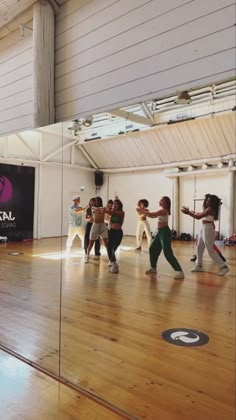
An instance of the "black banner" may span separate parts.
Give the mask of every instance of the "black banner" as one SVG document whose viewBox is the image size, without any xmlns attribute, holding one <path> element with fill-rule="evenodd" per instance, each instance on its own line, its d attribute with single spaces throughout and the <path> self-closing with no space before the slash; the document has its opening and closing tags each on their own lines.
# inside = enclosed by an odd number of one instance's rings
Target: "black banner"
<svg viewBox="0 0 236 420">
<path fill-rule="evenodd" d="M 33 227 L 34 203 L 35 168 L 30 167 L 2 164 L 0 164 L 0 236 L 6 236 L 9 241 L 28 239 L 33 238 Z"/>
</svg>

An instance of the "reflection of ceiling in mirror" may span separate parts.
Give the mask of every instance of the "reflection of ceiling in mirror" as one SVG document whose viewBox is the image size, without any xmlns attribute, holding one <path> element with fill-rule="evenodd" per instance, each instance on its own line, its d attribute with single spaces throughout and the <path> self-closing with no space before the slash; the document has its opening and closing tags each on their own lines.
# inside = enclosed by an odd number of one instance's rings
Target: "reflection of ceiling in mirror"
<svg viewBox="0 0 236 420">
<path fill-rule="evenodd" d="M 212 85 L 208 85 L 198 89 L 192 89 L 186 92 L 188 98 L 179 100 L 183 92 L 178 92 L 174 95 L 128 106 L 108 112 L 100 113 L 93 115 L 93 124 L 87 128 L 83 126 L 83 118 L 78 119 L 78 129 L 73 131 L 73 121 L 63 122 L 63 136 L 73 136 L 77 137 L 79 141 L 87 141 L 118 136 L 133 132 L 142 131 L 151 127 L 167 123 L 199 118 L 224 112 L 230 112 L 235 105 L 236 81 L 231 79 L 223 83 Z"/>
<path fill-rule="evenodd" d="M 61 122 L 37 129 L 9 135 L 1 138 L 0 147 L 0 161 L 37 165 L 40 161 L 42 165 L 61 164 L 63 155 L 63 163 L 70 166 L 90 171 L 99 168 L 105 171 L 116 171 L 128 168 L 132 170 L 139 168 L 174 165 L 178 162 L 191 162 L 195 160 L 204 159 L 203 164 L 208 164 L 210 159 L 215 159 L 215 165 L 220 164 L 220 158 L 224 157 L 225 165 L 235 152 L 235 117 L 234 113 L 235 105 L 236 80 L 228 80 L 223 83 L 190 90 L 182 98 L 180 104 L 176 102 L 178 94 L 128 106 L 108 112 L 104 112 L 93 115 L 91 127 L 86 127 L 83 123 L 88 115 L 78 118 L 78 124 L 73 125 L 72 121 Z M 183 103 L 184 97 L 189 103 Z"/>
</svg>

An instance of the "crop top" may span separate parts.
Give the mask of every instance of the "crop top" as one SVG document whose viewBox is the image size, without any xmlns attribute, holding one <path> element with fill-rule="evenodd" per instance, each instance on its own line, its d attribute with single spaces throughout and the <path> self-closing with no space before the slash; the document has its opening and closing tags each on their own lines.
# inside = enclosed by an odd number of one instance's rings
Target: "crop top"
<svg viewBox="0 0 236 420">
<path fill-rule="evenodd" d="M 204 217 L 203 220 L 204 221 L 210 222 L 214 222 L 214 216 L 210 215 L 208 215 Z"/>
<path fill-rule="evenodd" d="M 158 218 L 158 222 L 163 223 L 168 223 L 169 214 L 168 216 L 168 214 L 164 216 L 163 215 L 159 215 Z"/>
<path fill-rule="evenodd" d="M 110 224 L 118 224 L 122 225 L 123 221 L 123 215 L 121 214 L 112 214 L 110 218 Z"/>
<path fill-rule="evenodd" d="M 93 207 L 92 210 L 92 212 L 94 223 L 104 223 L 105 209 L 102 207 Z"/>
</svg>

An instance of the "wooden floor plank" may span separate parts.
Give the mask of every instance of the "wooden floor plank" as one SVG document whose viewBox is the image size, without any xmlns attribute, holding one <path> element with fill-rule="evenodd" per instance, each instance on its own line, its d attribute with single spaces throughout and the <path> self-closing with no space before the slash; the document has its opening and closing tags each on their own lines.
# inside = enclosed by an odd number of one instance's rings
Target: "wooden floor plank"
<svg viewBox="0 0 236 420">
<path fill-rule="evenodd" d="M 180 420 L 213 420 L 234 420 L 235 408 L 235 247 L 221 247 L 229 261 L 230 273 L 223 278 L 216 275 L 217 269 L 205 255 L 205 273 L 191 273 L 193 247 L 191 243 L 174 242 L 174 250 L 185 272 L 185 281 L 173 280 L 173 271 L 162 255 L 159 260 L 157 277 L 148 277 L 144 271 L 149 267 L 147 246 L 141 253 L 134 253 L 134 238 L 124 238 L 119 254 L 120 274 L 112 274 L 107 271 L 107 260 L 104 250 L 100 261 L 91 259 L 90 264 L 84 264 L 83 252 L 75 244 L 70 255 L 64 253 L 65 240 L 51 239 L 15 244 L 0 245 L 0 342 L 54 373 L 59 374 L 59 321 L 61 317 L 60 373 L 62 377 L 91 391 L 115 405 L 142 419 Z M 203 331 L 210 337 L 209 343 L 205 346 L 190 348 L 174 346 L 164 341 L 161 336 L 162 331 L 174 327 L 189 328 Z M 12 256 L 8 253 L 17 250 L 24 253 L 18 256 Z M 60 287 L 62 287 L 62 305 L 60 313 Z"/>
</svg>

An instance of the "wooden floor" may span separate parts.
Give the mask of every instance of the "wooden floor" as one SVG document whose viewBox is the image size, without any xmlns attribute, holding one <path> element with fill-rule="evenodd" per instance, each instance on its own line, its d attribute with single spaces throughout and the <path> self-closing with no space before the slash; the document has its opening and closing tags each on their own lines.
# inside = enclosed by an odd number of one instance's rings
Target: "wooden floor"
<svg viewBox="0 0 236 420">
<path fill-rule="evenodd" d="M 104 253 L 100 261 L 94 260 L 84 265 L 83 253 L 77 250 L 78 241 L 69 256 L 61 252 L 65 245 L 64 240 L 52 239 L 24 243 L 0 245 L 0 342 L 25 357 L 68 380 L 85 388 L 140 419 L 160 420 L 231 420 L 235 418 L 235 247 L 222 247 L 223 252 L 229 260 L 230 273 L 223 278 L 216 275 L 217 269 L 206 255 L 204 273 L 190 273 L 193 248 L 192 243 L 174 242 L 174 250 L 185 272 L 185 280 L 173 280 L 173 271 L 161 255 L 158 267 L 158 277 L 149 277 L 143 273 L 149 266 L 147 248 L 139 254 L 134 252 L 134 238 L 124 238 L 119 255 L 120 274 L 112 274 L 107 272 L 107 259 Z M 161 338 L 162 331 L 175 327 L 196 329 L 205 332 L 209 337 L 209 343 L 203 346 L 188 348 L 171 345 Z M 15 251 L 24 253 L 17 256 L 8 254 Z M 60 289 L 63 295 L 60 301 Z"/>
<path fill-rule="evenodd" d="M 4 352 L 0 350 L 0 408 L 1 412 L 0 416 L 1 420 L 70 420 L 121 420 L 125 418 L 116 414 L 89 398 L 57 382 L 51 378 Z"/>
</svg>

